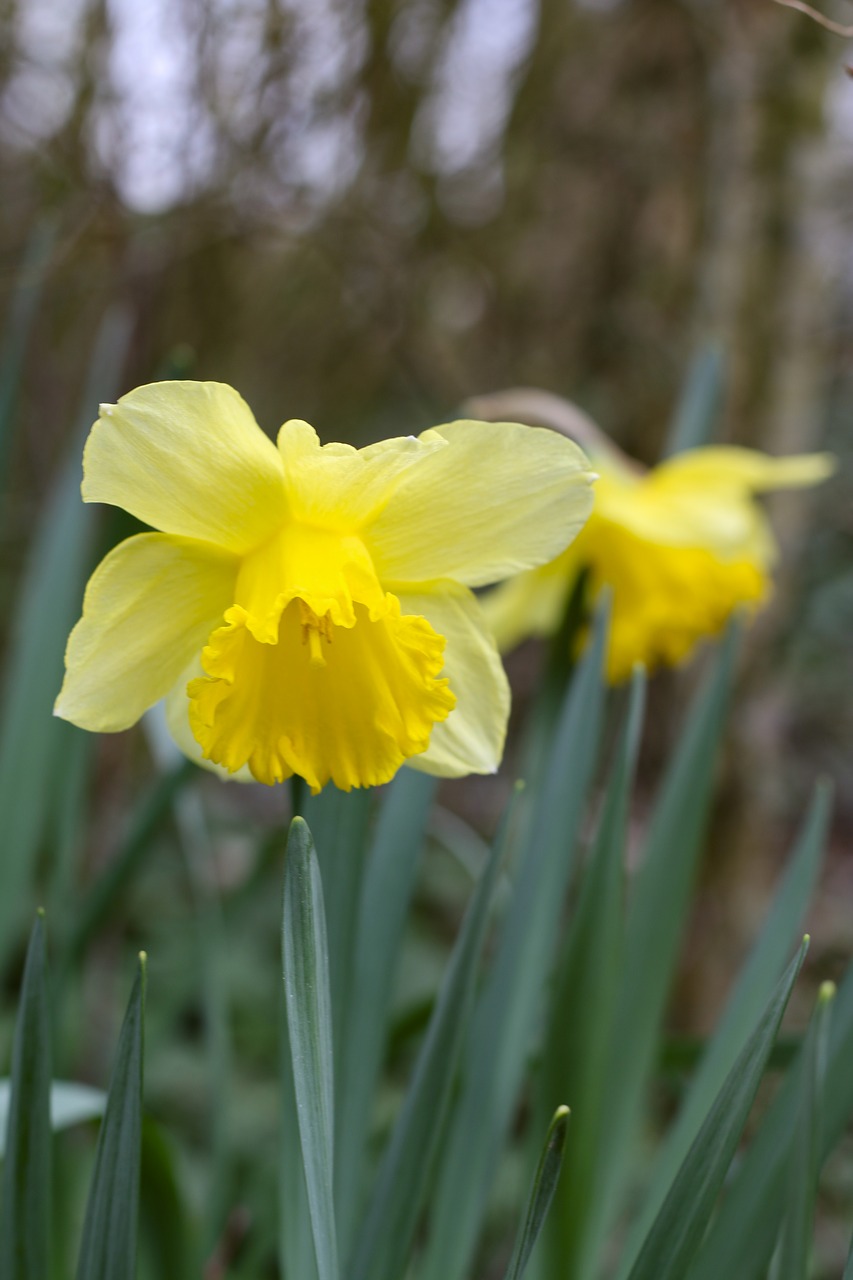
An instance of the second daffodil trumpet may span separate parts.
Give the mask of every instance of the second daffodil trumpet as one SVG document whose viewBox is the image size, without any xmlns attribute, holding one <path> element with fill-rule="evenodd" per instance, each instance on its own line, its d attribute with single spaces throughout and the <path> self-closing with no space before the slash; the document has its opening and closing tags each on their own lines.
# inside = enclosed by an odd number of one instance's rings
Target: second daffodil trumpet
<svg viewBox="0 0 853 1280">
<path fill-rule="evenodd" d="M 219 383 L 167 382 L 141 387 L 102 409 L 84 450 L 83 498 L 118 505 L 155 529 L 124 540 L 100 563 L 86 589 L 82 617 L 70 636 L 57 714 L 90 731 L 118 731 L 133 725 L 147 708 L 165 697 L 168 726 L 186 755 L 269 785 L 298 774 L 317 792 L 330 779 L 341 789 L 386 783 L 404 762 L 439 776 L 492 772 L 501 760 L 509 703 L 507 681 L 490 631 L 472 589 L 549 561 L 576 535 L 591 510 L 593 474 L 581 449 L 553 433 L 513 424 L 461 421 L 363 448 L 321 443 L 307 422 L 288 421 L 273 445 L 236 391 Z"/>
<path fill-rule="evenodd" d="M 598 474 L 593 513 L 576 541 L 550 563 L 514 578 L 487 595 L 484 608 L 502 650 L 507 651 L 529 635 L 553 635 L 561 624 L 574 584 L 585 569 L 588 595 L 593 600 L 606 585 L 612 592 L 610 637 L 607 658 L 608 679 L 614 684 L 627 679 L 636 663 L 651 669 L 684 661 L 702 638 L 718 634 L 736 609 L 755 610 L 769 595 L 777 544 L 756 496 L 770 490 L 813 485 L 833 473 L 834 459 L 824 454 L 777 457 L 740 447 L 710 446 L 683 451 L 648 471 L 627 458 L 574 406 L 538 392 L 506 392 L 471 403 L 486 411 L 513 408 L 521 417 L 528 402 L 539 421 L 553 421 L 555 428 L 578 432 Z"/>
</svg>

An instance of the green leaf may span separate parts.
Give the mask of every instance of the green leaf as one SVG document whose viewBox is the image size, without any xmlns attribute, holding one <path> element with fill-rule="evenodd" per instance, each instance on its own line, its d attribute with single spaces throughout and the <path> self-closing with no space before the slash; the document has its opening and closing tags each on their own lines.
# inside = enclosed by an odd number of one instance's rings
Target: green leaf
<svg viewBox="0 0 853 1280">
<path fill-rule="evenodd" d="M 713 785 L 715 757 L 724 722 L 735 657 L 737 633 L 733 628 L 725 639 L 714 668 L 695 701 L 672 758 L 650 822 L 641 864 L 633 882 L 626 919 L 621 988 L 616 1007 L 611 1055 L 603 1085 L 608 1101 L 598 1157 L 601 1176 L 588 1219 L 584 1242 L 570 1275 L 587 1275 L 608 1232 L 630 1166 L 646 1090 L 655 1065 L 662 1020 L 677 960 L 697 867 L 703 844 Z M 569 1098 L 577 1114 L 582 1100 Z"/>
<path fill-rule="evenodd" d="M 570 1109 L 561 1105 L 554 1114 L 536 1172 L 520 1230 L 506 1275 L 505 1280 L 521 1280 L 543 1224 L 546 1218 L 558 1184 L 563 1158 Z"/>
<path fill-rule="evenodd" d="M 339 1280 L 333 1196 L 334 1097 L 332 1032 L 328 961 L 322 882 L 310 830 L 304 820 L 297 817 L 292 820 L 286 849 L 282 935 L 283 975 L 298 1124 L 319 1280 Z"/>
<path fill-rule="evenodd" d="M 142 952 L 121 1031 L 103 1120 L 101 1125 L 87 1204 L 77 1268 L 77 1280 L 132 1280 L 136 1273 L 142 1118 L 143 1048 L 146 957 Z"/>
<path fill-rule="evenodd" d="M 50 822 L 56 789 L 53 782 L 68 729 L 51 713 L 62 679 L 64 650 L 68 634 L 79 613 L 85 577 L 90 563 L 94 525 L 93 511 L 82 503 L 79 490 L 81 445 L 97 404 L 116 384 L 128 336 L 125 313 L 109 312 L 102 323 L 91 363 L 71 459 L 58 476 L 29 554 L 9 642 L 0 710 L 0 823 L 6 847 L 15 853 L 0 860 L 0 967 L 14 941 L 20 922 L 32 904 L 35 861 Z"/>
<path fill-rule="evenodd" d="M 387 1040 L 389 1010 L 405 924 L 423 848 L 427 819 L 436 789 L 436 779 L 410 769 L 402 769 L 384 794 L 376 829 L 364 869 L 358 906 L 346 1041 L 342 1053 L 343 1076 L 337 1120 L 336 1175 L 336 1202 L 341 1253 L 348 1258 L 364 1190 L 364 1156 L 374 1097 Z"/>
<path fill-rule="evenodd" d="M 6 477 L 8 473 L 8 461 L 12 443 L 19 386 L 30 335 L 37 315 L 45 278 L 56 239 L 57 224 L 53 218 L 42 218 L 34 227 L 29 238 L 4 329 L 2 352 L 0 356 L 0 475 Z"/>
<path fill-rule="evenodd" d="M 608 782 L 601 816 L 548 1015 L 549 1030 L 536 1083 L 536 1111 L 540 1127 L 562 1097 L 570 1098 L 576 1107 L 572 1137 L 556 1205 L 543 1234 L 541 1251 L 545 1273 L 559 1273 L 580 1250 L 596 1193 L 602 1132 L 610 1100 L 602 1088 L 613 1037 L 613 1022 L 622 973 L 625 858 L 631 793 L 641 734 L 645 696 L 645 677 L 639 670 L 634 675 L 627 714 Z"/>
<path fill-rule="evenodd" d="M 192 1272 L 189 1260 L 189 1238 L 187 1218 L 183 1206 L 172 1149 L 161 1128 L 146 1116 L 142 1126 L 140 1181 L 140 1226 L 141 1244 L 151 1261 L 151 1272 L 160 1280 L 185 1280 Z"/>
<path fill-rule="evenodd" d="M 145 792 L 132 815 L 128 832 L 108 866 L 89 891 L 75 917 L 72 930 L 66 940 L 61 964 L 64 969 L 79 961 L 88 946 L 126 891 L 128 885 L 143 863 L 152 846 L 152 838 L 164 820 L 169 817 L 171 807 L 178 793 L 196 774 L 196 765 L 184 758 L 175 768 L 157 778 Z"/>
<path fill-rule="evenodd" d="M 413 1078 L 380 1167 L 365 1223 L 348 1273 L 352 1280 L 397 1280 L 403 1275 L 435 1161 L 467 1027 L 492 899 L 516 806 L 512 802 L 507 807 L 486 868 L 477 885 L 457 939 L 415 1067 Z"/>
<path fill-rule="evenodd" d="M 760 1021 L 744 1047 L 701 1127 L 671 1187 L 630 1273 L 630 1280 L 684 1280 L 713 1212 L 716 1200 L 756 1095 L 792 989 L 800 970 L 808 945 L 807 937 L 775 989 Z M 732 1273 L 745 1277 L 745 1270 Z"/>
<path fill-rule="evenodd" d="M 353 980 L 361 881 L 368 847 L 367 832 L 373 794 L 370 789 L 357 789 L 345 794 L 329 784 L 316 796 L 309 796 L 304 807 L 304 817 L 312 833 L 323 885 L 328 949 L 334 1061 L 336 1132 L 335 1165 L 337 1169 L 341 1109 L 346 1088 L 344 1064 L 352 1006 L 351 991 Z"/>
<path fill-rule="evenodd" d="M 671 424 L 664 452 L 665 457 L 687 450 L 707 445 L 712 441 L 722 405 L 726 371 L 723 350 L 714 343 L 701 349 L 691 362 L 686 381 Z"/>
<path fill-rule="evenodd" d="M 448 1138 L 441 1160 L 427 1246 L 421 1268 L 421 1280 L 458 1280 L 467 1273 L 497 1163 L 511 1122 L 526 1065 L 534 1049 L 548 977 L 554 963 L 554 951 L 566 892 L 574 865 L 579 828 L 598 752 L 605 693 L 602 672 L 607 626 L 606 615 L 600 611 L 590 643 L 568 689 L 545 766 L 543 783 L 532 800 L 530 817 L 513 876 L 513 892 L 494 959 L 473 1015 L 463 1059 L 461 1093 L 451 1115 Z"/>
<path fill-rule="evenodd" d="M 722 1017 L 693 1080 L 685 1102 L 659 1153 L 641 1211 L 633 1225 L 618 1274 L 625 1277 L 659 1209 L 671 1182 L 735 1058 L 746 1034 L 759 1016 L 762 1007 L 778 978 L 801 925 L 822 865 L 831 805 L 831 788 L 819 784 L 796 841 L 786 871 L 753 950 L 740 975 Z"/>
<path fill-rule="evenodd" d="M 830 1008 L 835 994 L 834 984 L 826 981 L 821 987 L 803 1053 L 804 1065 L 799 1115 L 789 1178 L 788 1207 L 783 1223 L 776 1280 L 808 1280 L 811 1243 L 820 1164 L 820 1135 L 822 1096 L 825 1073 Z"/>
<path fill-rule="evenodd" d="M 40 912 L 33 927 L 26 962 L 13 1050 L 10 1103 L 7 1122 L 2 1185 L 0 1189 L 0 1280 L 47 1280 L 49 1272 L 52 1175 L 52 1141 L 50 1115 L 51 1040 L 43 916 Z"/>
<path fill-rule="evenodd" d="M 789 1171 L 795 1139 L 795 1124 L 803 1083 L 805 1056 L 801 1051 L 728 1184 L 724 1199 L 691 1272 L 691 1280 L 719 1280 L 720 1276 L 735 1275 L 750 1279 L 765 1275 L 778 1236 L 788 1192 Z M 849 1069 L 853 1056 L 853 964 L 838 989 L 829 1030 L 819 1160 L 823 1161 L 838 1141 L 853 1114 L 853 1072 Z"/>
</svg>

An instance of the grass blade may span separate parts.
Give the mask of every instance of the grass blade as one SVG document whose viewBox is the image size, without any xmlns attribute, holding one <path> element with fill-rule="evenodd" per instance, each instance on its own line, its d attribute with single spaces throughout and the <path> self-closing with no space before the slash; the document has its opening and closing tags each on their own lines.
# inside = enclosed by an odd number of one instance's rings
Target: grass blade
<svg viewBox="0 0 853 1280">
<path fill-rule="evenodd" d="M 364 869 L 358 908 L 346 1042 L 342 1056 L 343 1077 L 336 1152 L 336 1203 L 342 1256 L 348 1257 L 361 1202 L 364 1180 L 364 1155 L 375 1090 L 386 1044 L 388 1017 L 404 928 L 423 849 L 427 819 L 436 789 L 436 778 L 403 768 L 384 795 L 373 840 Z"/>
<path fill-rule="evenodd" d="M 15 288 L 5 326 L 0 364 L 0 476 L 6 477 L 8 473 L 7 465 L 11 449 L 18 392 L 30 335 L 37 315 L 45 278 L 56 239 L 57 224 L 54 218 L 43 218 L 35 225 L 27 244 L 21 269 Z"/>
<path fill-rule="evenodd" d="M 808 943 L 807 937 L 771 997 L 760 1021 L 744 1047 L 700 1129 L 672 1185 L 630 1273 L 630 1280 L 684 1280 L 714 1209 L 716 1200 L 757 1092 L 792 989 L 801 968 Z"/>
<path fill-rule="evenodd" d="M 146 956 L 141 952 L 138 968 L 121 1031 L 103 1120 L 101 1125 L 78 1259 L 77 1280 L 133 1280 L 136 1274 L 141 1151 L 145 985 L 146 981 Z"/>
<path fill-rule="evenodd" d="M 532 801 L 533 813 L 515 870 L 513 891 L 495 958 L 476 1007 L 464 1055 L 462 1091 L 453 1111 L 448 1141 L 442 1157 L 428 1242 L 421 1271 L 421 1280 L 459 1280 L 467 1273 L 495 1169 L 511 1121 L 526 1064 L 534 1046 L 544 990 L 551 967 L 561 912 L 574 863 L 579 826 L 597 757 L 604 703 L 602 669 L 607 623 L 606 615 L 599 612 L 593 636 L 564 699 L 540 794 Z"/>
<path fill-rule="evenodd" d="M 760 1014 L 762 1006 L 777 980 L 800 926 L 822 865 L 830 813 L 831 789 L 821 784 L 816 791 L 791 855 L 787 869 L 757 941 L 692 1082 L 687 1099 L 658 1156 L 651 1182 L 626 1246 L 619 1275 L 625 1277 L 662 1203 L 668 1188 L 738 1052 L 738 1047 Z"/>
<path fill-rule="evenodd" d="M 842 1280 L 853 1280 L 853 1241 L 851 1241 L 850 1249 Z"/>
<path fill-rule="evenodd" d="M 822 985 L 803 1051 L 804 1066 L 800 1108 L 790 1172 L 788 1207 L 783 1224 L 776 1280 L 808 1280 L 812 1233 L 820 1163 L 820 1138 L 821 1112 L 830 1011 L 835 992 L 834 984 L 827 982 Z"/>
<path fill-rule="evenodd" d="M 558 1183 L 563 1159 L 570 1109 L 561 1105 L 554 1114 L 534 1179 L 521 1228 L 506 1275 L 505 1280 L 522 1280 L 527 1264 L 551 1205 Z"/>
<path fill-rule="evenodd" d="M 607 787 L 600 822 L 589 861 L 548 1018 L 549 1031 L 536 1084 L 536 1108 L 539 1128 L 561 1097 L 571 1098 L 575 1109 L 572 1140 L 559 1189 L 557 1206 L 543 1233 L 542 1254 L 546 1273 L 562 1271 L 582 1239 L 599 1175 L 598 1162 L 601 1129 L 609 1102 L 601 1087 L 613 1035 L 613 1022 L 622 966 L 624 902 L 624 863 L 631 793 L 641 732 L 645 695 L 645 677 L 637 671 L 632 684 L 629 706 Z"/>
<path fill-rule="evenodd" d="M 569 1275 L 587 1275 L 607 1233 L 630 1163 L 630 1155 L 642 1112 L 644 1094 L 655 1063 L 660 1028 L 675 967 L 709 812 L 717 750 L 723 727 L 736 650 L 737 631 L 731 630 L 722 646 L 714 668 L 695 701 L 660 792 L 646 838 L 643 859 L 633 886 L 626 919 L 621 985 L 615 1023 L 620 1030 L 613 1047 L 604 1086 L 609 1102 L 598 1155 L 603 1177 L 589 1215 L 583 1246 Z"/>
<path fill-rule="evenodd" d="M 724 1199 L 691 1272 L 691 1280 L 718 1280 L 722 1275 L 762 1276 L 766 1271 L 778 1236 L 788 1189 L 788 1177 L 795 1137 L 795 1121 L 803 1085 L 804 1055 L 800 1052 L 729 1183 Z M 849 1069 L 853 1056 L 853 966 L 849 967 L 833 1003 L 833 1013 L 828 1038 L 819 1162 L 823 1161 L 838 1141 L 853 1114 L 853 1072 Z"/>
<path fill-rule="evenodd" d="M 20 1007 L 14 1038 L 10 1102 L 7 1123 L 2 1185 L 0 1189 L 0 1280 L 47 1280 L 49 1272 L 52 1175 L 52 1140 L 50 1116 L 51 1042 L 43 914 L 39 913 L 33 927 L 25 966 Z"/>
<path fill-rule="evenodd" d="M 720 412 L 725 388 L 725 358 L 722 350 L 717 344 L 709 344 L 700 350 L 691 362 L 687 378 L 670 427 L 663 456 L 669 456 L 686 450 L 704 446 L 712 442 Z"/>
<path fill-rule="evenodd" d="M 492 898 L 506 846 L 515 806 L 509 803 L 486 868 L 477 885 L 455 945 L 417 1061 L 412 1082 L 379 1170 L 370 1206 L 349 1274 L 352 1280 L 397 1280 L 404 1274 L 410 1248 L 434 1166 L 469 1017 Z"/>
<path fill-rule="evenodd" d="M 90 563 L 94 522 L 94 512 L 82 503 L 79 491 L 81 444 L 97 403 L 115 386 L 129 334 L 126 312 L 109 312 L 102 322 L 91 363 L 79 426 L 75 434 L 72 457 L 57 480 L 28 559 L 9 644 L 0 712 L 0 825 L 7 845 L 16 855 L 0 859 L 0 966 L 33 899 L 34 868 L 39 847 L 50 824 L 55 787 L 52 779 L 59 764 L 64 725 L 52 716 L 52 705 L 61 683 L 65 642 L 79 611 L 84 579 Z"/>
<path fill-rule="evenodd" d="M 328 961 L 322 883 L 310 830 L 302 818 L 294 818 L 289 833 L 285 858 L 284 901 L 282 931 L 283 974 L 299 1132 L 319 1280 L 338 1280 L 337 1244 L 333 1200 L 334 1101 L 332 1032 Z"/>
</svg>

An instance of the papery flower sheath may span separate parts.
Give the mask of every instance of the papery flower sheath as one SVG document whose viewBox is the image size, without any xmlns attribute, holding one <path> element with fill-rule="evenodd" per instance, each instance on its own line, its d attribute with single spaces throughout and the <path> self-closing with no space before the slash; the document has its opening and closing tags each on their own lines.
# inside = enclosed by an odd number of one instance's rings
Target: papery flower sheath
<svg viewBox="0 0 853 1280">
<path fill-rule="evenodd" d="M 649 471 L 631 462 L 611 446 L 591 456 L 599 476 L 592 515 L 576 541 L 553 561 L 504 583 L 486 597 L 485 610 L 501 649 L 507 652 L 528 635 L 551 635 L 558 629 L 579 574 L 586 569 L 590 602 L 606 585 L 612 592 L 611 627 L 607 660 L 608 679 L 614 684 L 627 679 L 638 662 L 649 669 L 685 661 L 701 638 L 718 634 L 736 609 L 754 610 L 769 596 L 776 546 L 770 526 L 754 495 L 770 490 L 813 485 L 830 475 L 835 465 L 829 455 L 805 455 L 777 458 L 745 448 L 709 446 L 679 453 Z"/>
<path fill-rule="evenodd" d="M 156 530 L 128 538 L 107 555 L 88 582 L 81 618 L 69 639 L 57 714 L 88 730 L 107 732 L 128 728 L 152 705 L 165 697 L 169 728 L 185 754 L 229 772 L 271 784 L 297 773 L 316 791 L 330 779 L 343 790 L 386 782 L 404 762 L 440 776 L 492 772 L 501 760 L 509 703 L 508 686 L 493 638 L 472 589 L 550 560 L 576 535 L 591 510 L 593 472 L 580 448 L 553 433 L 513 424 L 460 421 L 359 449 L 336 443 L 321 446 L 314 429 L 299 419 L 286 422 L 273 445 L 236 391 L 221 383 L 166 382 L 145 386 L 102 408 L 84 450 L 83 500 L 118 505 Z"/>
</svg>

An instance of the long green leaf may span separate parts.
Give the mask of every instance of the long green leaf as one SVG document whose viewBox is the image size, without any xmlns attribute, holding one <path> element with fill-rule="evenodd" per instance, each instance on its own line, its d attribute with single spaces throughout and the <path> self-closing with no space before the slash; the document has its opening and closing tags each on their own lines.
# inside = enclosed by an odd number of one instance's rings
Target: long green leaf
<svg viewBox="0 0 853 1280">
<path fill-rule="evenodd" d="M 685 385 L 671 424 L 664 452 L 665 457 L 711 443 L 722 405 L 725 379 L 725 360 L 721 348 L 716 345 L 709 345 L 699 351 L 691 363 Z"/>
<path fill-rule="evenodd" d="M 808 943 L 806 938 L 798 953 L 779 982 L 758 1025 L 744 1047 L 700 1129 L 672 1185 L 630 1273 L 630 1280 L 684 1280 L 714 1209 L 716 1200 L 751 1109 L 792 989 L 801 968 Z"/>
<path fill-rule="evenodd" d="M 310 829 L 301 817 L 292 821 L 286 849 L 282 935 L 283 974 L 299 1131 L 319 1280 L 338 1280 L 337 1242 L 333 1198 L 334 1105 L 332 1030 L 327 945 L 322 884 Z"/>
<path fill-rule="evenodd" d="M 108 866 L 89 891 L 78 911 L 64 948 L 63 968 L 78 962 L 141 866 L 151 847 L 153 835 L 170 813 L 170 808 L 179 792 L 196 774 L 196 766 L 185 758 L 169 772 L 158 777 L 145 792 L 131 816 L 128 832 Z"/>
<path fill-rule="evenodd" d="M 445 975 L 402 1110 L 381 1163 L 365 1224 L 349 1272 L 350 1280 L 397 1280 L 404 1273 L 410 1248 L 432 1174 L 455 1079 L 455 1074 L 467 1028 L 492 899 L 512 824 L 515 804 L 509 803 L 487 865 L 475 889 Z"/>
<path fill-rule="evenodd" d="M 65 642 L 79 611 L 84 579 L 90 562 L 94 527 L 93 511 L 81 502 L 79 491 L 80 459 L 83 436 L 92 418 L 94 407 L 116 384 L 129 334 L 126 314 L 110 312 L 102 323 L 92 358 L 79 425 L 75 433 L 71 459 L 59 474 L 27 561 L 20 600 L 14 612 L 0 708 L 0 822 L 7 848 L 15 853 L 0 860 L 0 967 L 15 939 L 17 928 L 32 904 L 34 868 L 39 847 L 49 826 L 55 789 L 53 780 L 63 740 L 63 727 L 52 715 L 52 706 L 61 683 Z"/>
<path fill-rule="evenodd" d="M 641 1212 L 633 1225 L 618 1274 L 625 1277 L 660 1207 L 673 1178 L 735 1058 L 746 1034 L 759 1016 L 762 1007 L 779 976 L 801 925 L 822 865 L 831 805 L 831 789 L 824 784 L 818 786 L 796 841 L 790 860 L 755 947 L 742 971 L 714 1035 L 693 1080 L 686 1101 L 659 1154 Z"/>
<path fill-rule="evenodd" d="M 522 1280 L 531 1254 L 548 1213 L 558 1184 L 563 1158 L 570 1109 L 562 1105 L 557 1110 L 551 1122 L 532 1186 L 521 1227 L 507 1271 L 505 1280 Z"/>
<path fill-rule="evenodd" d="M 796 1135 L 796 1121 L 802 1089 L 805 1057 L 800 1052 L 727 1187 L 723 1201 L 691 1272 L 691 1280 L 718 1280 L 721 1275 L 740 1275 L 750 1279 L 765 1275 L 778 1236 L 788 1192 L 788 1176 Z M 853 1056 L 853 968 L 851 964 L 834 1000 L 827 1052 L 819 1161 L 823 1161 L 838 1141 L 853 1114 L 853 1072 L 849 1069 Z"/>
<path fill-rule="evenodd" d="M 304 816 L 313 836 L 323 885 L 328 947 L 334 1062 L 336 1137 L 335 1165 L 337 1169 L 343 1097 L 347 1088 L 344 1057 L 346 1050 L 352 1005 L 351 990 L 354 978 L 354 955 L 357 944 L 358 911 L 363 870 L 368 848 L 367 831 L 371 811 L 372 791 L 360 788 L 345 794 L 329 784 L 316 796 L 308 797 L 304 807 Z"/>
<path fill-rule="evenodd" d="M 421 1271 L 422 1280 L 458 1280 L 467 1273 L 498 1159 L 510 1124 L 527 1062 L 533 1052 L 547 979 L 554 963 L 554 949 L 566 892 L 574 865 L 578 832 L 597 757 L 604 703 L 602 670 L 608 620 L 603 612 L 598 617 L 590 643 L 567 692 L 549 755 L 543 785 L 531 802 L 532 813 L 514 873 L 514 889 L 496 954 L 474 1013 L 462 1063 L 463 1085 L 451 1117 L 448 1140 L 441 1160 L 429 1237 Z"/>
<path fill-rule="evenodd" d="M 598 1161 L 602 1176 L 587 1222 L 584 1238 L 569 1275 L 582 1276 L 589 1272 L 608 1231 L 630 1166 L 645 1093 L 655 1063 L 660 1029 L 677 959 L 710 807 L 716 755 L 724 721 L 736 649 L 737 632 L 732 630 L 724 641 L 715 666 L 695 702 L 675 750 L 650 822 L 640 869 L 633 884 L 626 921 L 621 987 L 615 1022 L 619 1035 L 614 1038 L 604 1086 L 608 1102 Z"/>
<path fill-rule="evenodd" d="M 643 720 L 645 678 L 639 670 L 634 676 L 628 710 L 608 782 L 603 809 L 548 1016 L 549 1030 L 536 1083 L 536 1110 L 539 1126 L 562 1096 L 570 1099 L 575 1110 L 572 1137 L 554 1211 L 547 1222 L 538 1258 L 546 1275 L 562 1271 L 582 1240 L 599 1179 L 600 1135 L 610 1100 L 603 1091 L 603 1078 L 614 1033 L 613 1022 L 622 969 L 625 857 L 631 792 Z"/>
<path fill-rule="evenodd" d="M 33 927 L 27 955 L 13 1050 L 10 1108 L 8 1113 L 2 1185 L 0 1189 L 0 1280 L 47 1280 L 49 1272 L 52 1176 L 52 1140 L 50 1115 L 51 1044 L 45 944 L 43 918 L 40 912 Z"/>
<path fill-rule="evenodd" d="M 55 242 L 57 225 L 53 218 L 43 218 L 33 228 L 26 247 L 21 268 L 4 328 L 3 344 L 0 353 L 0 476 L 5 478 L 8 473 L 7 465 L 11 449 L 18 393 L 27 347 L 42 295 L 44 282 Z"/>
<path fill-rule="evenodd" d="M 101 1125 L 78 1259 L 77 1280 L 133 1280 L 136 1274 L 141 1148 L 145 986 L 146 982 L 146 957 L 142 952 L 121 1031 L 103 1120 Z"/>
<path fill-rule="evenodd" d="M 834 984 L 827 982 L 822 984 L 804 1048 L 804 1066 L 800 1109 L 789 1179 L 788 1207 L 783 1223 L 776 1280 L 808 1280 L 812 1233 L 820 1163 L 820 1136 L 822 1096 L 825 1072 L 830 1009 L 835 993 Z"/>
<path fill-rule="evenodd" d="M 336 1203 L 342 1256 L 348 1258 L 364 1189 L 364 1155 L 376 1085 L 387 1040 L 388 1018 L 404 928 L 423 848 L 428 814 L 435 794 L 436 778 L 403 768 L 383 796 L 376 829 L 364 870 L 359 900 L 346 1039 L 342 1056 L 343 1077 L 338 1115 L 339 1138 L 336 1150 Z"/>
</svg>

